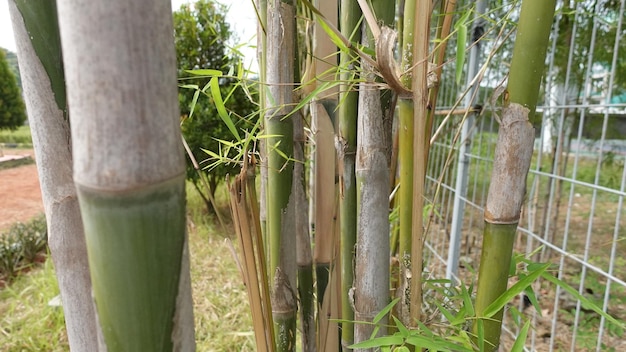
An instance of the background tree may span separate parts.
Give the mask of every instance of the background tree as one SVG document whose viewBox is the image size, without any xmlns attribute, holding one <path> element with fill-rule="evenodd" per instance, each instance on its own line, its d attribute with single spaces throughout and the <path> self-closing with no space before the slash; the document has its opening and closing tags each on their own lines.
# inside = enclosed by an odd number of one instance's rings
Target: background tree
<svg viewBox="0 0 626 352">
<path fill-rule="evenodd" d="M 25 106 L 13 72 L 10 67 L 6 59 L 4 50 L 0 50 L 0 129 L 14 129 L 24 124 L 26 119 Z"/>
<path fill-rule="evenodd" d="M 173 14 L 174 18 L 175 41 L 178 65 L 178 74 L 183 85 L 193 84 L 202 89 L 209 83 L 211 77 L 191 76 L 186 70 L 208 69 L 221 71 L 226 76 L 237 64 L 239 59 L 236 55 L 229 53 L 227 42 L 234 36 L 225 18 L 227 7 L 211 0 L 200 0 L 192 4 L 184 4 Z M 207 95 L 201 96 L 193 103 L 196 90 L 180 87 L 179 92 L 179 100 L 181 112 L 183 134 L 197 160 L 202 161 L 207 159 L 207 155 L 202 149 L 216 151 L 220 148 L 218 139 L 230 140 L 234 137 L 219 116 L 215 101 L 207 90 Z M 246 117 L 254 111 L 254 106 L 242 87 L 236 84 L 236 80 L 232 78 L 220 77 L 219 82 L 226 109 L 235 123 L 243 123 Z M 209 170 L 207 174 L 211 191 L 214 192 L 217 185 L 227 173 L 234 174 L 238 172 L 238 166 L 221 164 Z M 189 161 L 187 167 L 187 177 L 194 184 L 210 211 L 209 195 L 199 187 L 199 176 Z"/>
<path fill-rule="evenodd" d="M 10 69 L 16 77 L 19 88 L 22 90 L 21 78 L 20 74 L 19 69 L 17 54 L 7 49 L 0 48 L 0 51 L 2 51 L 5 53 L 5 57 Z"/>
</svg>

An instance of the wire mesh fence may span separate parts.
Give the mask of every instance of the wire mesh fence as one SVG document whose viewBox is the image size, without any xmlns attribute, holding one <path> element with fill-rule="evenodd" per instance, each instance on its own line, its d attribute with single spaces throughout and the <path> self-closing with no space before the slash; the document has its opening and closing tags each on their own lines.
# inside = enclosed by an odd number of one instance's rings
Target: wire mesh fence
<svg viewBox="0 0 626 352">
<path fill-rule="evenodd" d="M 626 214 L 624 202 L 626 190 L 626 45 L 624 19 L 625 0 L 559 1 L 537 113 L 542 123 L 537 124 L 534 156 L 527 182 L 527 198 L 521 214 L 515 252 L 530 257 L 534 262 L 553 262 L 553 274 L 588 300 L 619 320 L 626 320 Z M 480 2 L 476 4 L 477 19 L 474 23 L 473 38 L 482 40 L 470 46 L 465 71 L 469 77 L 457 87 L 454 81 L 454 65 L 445 65 L 441 85 L 438 121 L 434 125 L 441 129 L 432 144 L 427 184 L 433 209 L 427 237 L 426 269 L 431 277 L 468 281 L 471 276 L 466 274 L 478 266 L 485 204 L 498 128 L 494 103 L 498 88 L 505 83 L 511 48 L 501 44 L 514 27 L 515 11 L 500 1 Z M 626 350 L 623 330 L 590 309 L 587 305 L 560 287 L 545 281 L 537 281 L 533 287 L 540 305 L 538 312 L 521 296 L 514 306 L 525 313 L 532 319 L 532 328 L 525 348 L 530 351 L 617 351 Z M 506 351 L 517 332 L 514 324 L 505 323 L 507 336 L 501 348 Z M 468 88 L 465 97 L 458 96 L 464 86 Z M 508 12 L 510 21 L 497 21 Z M 507 314 L 510 323 L 515 317 Z"/>
</svg>

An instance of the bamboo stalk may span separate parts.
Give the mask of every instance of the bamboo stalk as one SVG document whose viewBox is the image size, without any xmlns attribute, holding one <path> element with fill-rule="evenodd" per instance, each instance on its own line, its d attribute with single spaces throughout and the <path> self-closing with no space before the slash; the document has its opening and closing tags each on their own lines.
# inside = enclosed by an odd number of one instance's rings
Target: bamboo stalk
<svg viewBox="0 0 626 352">
<path fill-rule="evenodd" d="M 341 328 L 341 342 L 343 351 L 351 351 L 348 347 L 354 343 L 354 312 L 352 308 L 354 303 L 350 298 L 350 292 L 353 288 L 355 251 L 357 227 L 357 188 L 355 174 L 355 163 L 357 135 L 357 115 L 358 93 L 350 83 L 353 71 L 349 69 L 353 62 L 353 57 L 352 53 L 341 51 L 340 56 L 340 79 L 342 83 L 340 87 L 340 103 L 339 107 L 337 155 L 339 168 L 339 193 L 341 272 L 341 316 L 343 320 Z M 359 43 L 361 34 L 357 27 L 361 15 L 359 5 L 354 0 L 342 0 L 340 6 L 340 26 L 343 36 Z"/>
<path fill-rule="evenodd" d="M 185 163 L 180 137 L 176 66 L 170 1 L 91 1 L 78 6 L 72 1 L 58 1 L 68 97 L 71 104 L 71 123 L 74 160 L 74 178 L 84 223 L 94 297 L 102 342 L 101 351 L 152 351 L 193 350 L 195 346 L 188 258 L 186 254 Z"/>
<path fill-rule="evenodd" d="M 297 280 L 295 222 L 295 200 L 292 196 L 293 178 L 293 119 L 289 116 L 293 109 L 293 95 L 295 48 L 295 11 L 293 1 L 270 0 L 267 5 L 267 58 L 266 71 L 267 77 L 265 128 L 267 136 L 267 170 L 268 174 L 267 232 L 270 244 L 269 256 L 272 305 L 278 351 L 294 351 L 296 336 L 297 304 L 295 292 Z"/>
<path fill-rule="evenodd" d="M 9 10 L 12 20 L 24 94 L 36 157 L 48 232 L 48 243 L 59 287 L 70 349 L 77 351 L 97 351 L 97 334 L 95 308 L 91 296 L 91 282 L 82 220 L 75 189 L 73 185 L 70 125 L 67 113 L 65 81 L 62 59 L 56 6 L 55 2 L 37 2 L 9 1 Z"/>
<path fill-rule="evenodd" d="M 413 24 L 413 59 L 417 64 L 413 65 L 412 76 L 414 119 L 413 148 L 414 152 L 412 206 L 412 228 L 413 238 L 411 244 L 410 318 L 411 326 L 421 320 L 422 292 L 423 250 L 424 233 L 423 218 L 424 196 L 424 188 L 427 160 L 427 154 L 424 150 L 425 143 L 423 139 L 427 136 L 428 92 L 427 81 L 428 67 L 427 63 L 428 51 L 428 42 L 430 26 L 430 2 L 420 0 L 415 7 L 415 20 Z"/>
<path fill-rule="evenodd" d="M 413 178 L 414 156 L 413 144 L 414 136 L 414 105 L 412 96 L 406 95 L 400 97 L 398 102 L 399 108 L 398 118 L 399 150 L 398 154 L 399 162 L 399 168 L 400 192 L 398 193 L 399 231 L 398 258 L 399 263 L 398 278 L 399 284 L 395 295 L 401 298 L 396 309 L 399 318 L 407 327 L 410 322 L 410 298 L 411 259 L 412 237 Z M 404 23 L 402 42 L 401 72 L 409 72 L 414 64 L 412 46 L 414 42 L 414 27 L 416 4 L 416 0 L 405 0 L 403 23 Z M 411 75 L 406 74 L 401 77 L 401 82 L 408 91 L 412 89 Z"/>
<path fill-rule="evenodd" d="M 483 317 L 484 310 L 506 290 L 513 245 L 526 188 L 526 180 L 533 152 L 534 142 L 534 130 L 532 123 L 538 96 L 552 21 L 555 9 L 556 0 L 523 0 L 507 89 L 504 93 L 504 102 L 498 139 L 494 156 L 494 163 L 485 211 L 485 226 L 476 300 L 476 309 L 477 319 L 473 328 L 476 334 L 483 325 L 485 341 L 478 341 L 478 345 L 484 345 L 485 351 L 496 351 L 499 346 L 503 309 L 490 317 Z"/>
</svg>

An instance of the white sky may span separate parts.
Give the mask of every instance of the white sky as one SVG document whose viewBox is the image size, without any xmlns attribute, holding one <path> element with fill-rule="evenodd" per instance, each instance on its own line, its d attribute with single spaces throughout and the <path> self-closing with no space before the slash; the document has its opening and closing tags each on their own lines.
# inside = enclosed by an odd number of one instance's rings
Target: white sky
<svg viewBox="0 0 626 352">
<path fill-rule="evenodd" d="M 256 20 L 256 15 L 252 4 L 253 0 L 219 0 L 217 1 L 230 7 L 227 16 L 227 22 L 231 25 L 231 29 L 239 36 L 239 43 L 249 43 L 255 46 Z M 16 49 L 11 22 L 8 10 L 8 0 L 0 0 L 0 46 L 14 52 Z M 255 61 L 253 68 L 256 71 L 256 51 L 252 48 L 245 49 L 241 48 L 246 58 L 246 62 Z M 191 0 L 172 0 L 172 9 L 175 10 L 179 8 L 181 4 L 195 1 Z"/>
</svg>

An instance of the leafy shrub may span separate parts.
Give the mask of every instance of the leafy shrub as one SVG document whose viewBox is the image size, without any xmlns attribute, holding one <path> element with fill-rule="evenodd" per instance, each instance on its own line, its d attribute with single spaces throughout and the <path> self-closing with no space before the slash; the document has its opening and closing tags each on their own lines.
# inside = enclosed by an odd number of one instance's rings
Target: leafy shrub
<svg viewBox="0 0 626 352">
<path fill-rule="evenodd" d="M 47 247 L 47 227 L 44 215 L 41 215 L 26 223 L 17 223 L 4 233 L 0 234 L 0 278 L 8 281 L 15 277 L 19 271 L 27 267 L 37 260 L 37 256 Z"/>
</svg>

